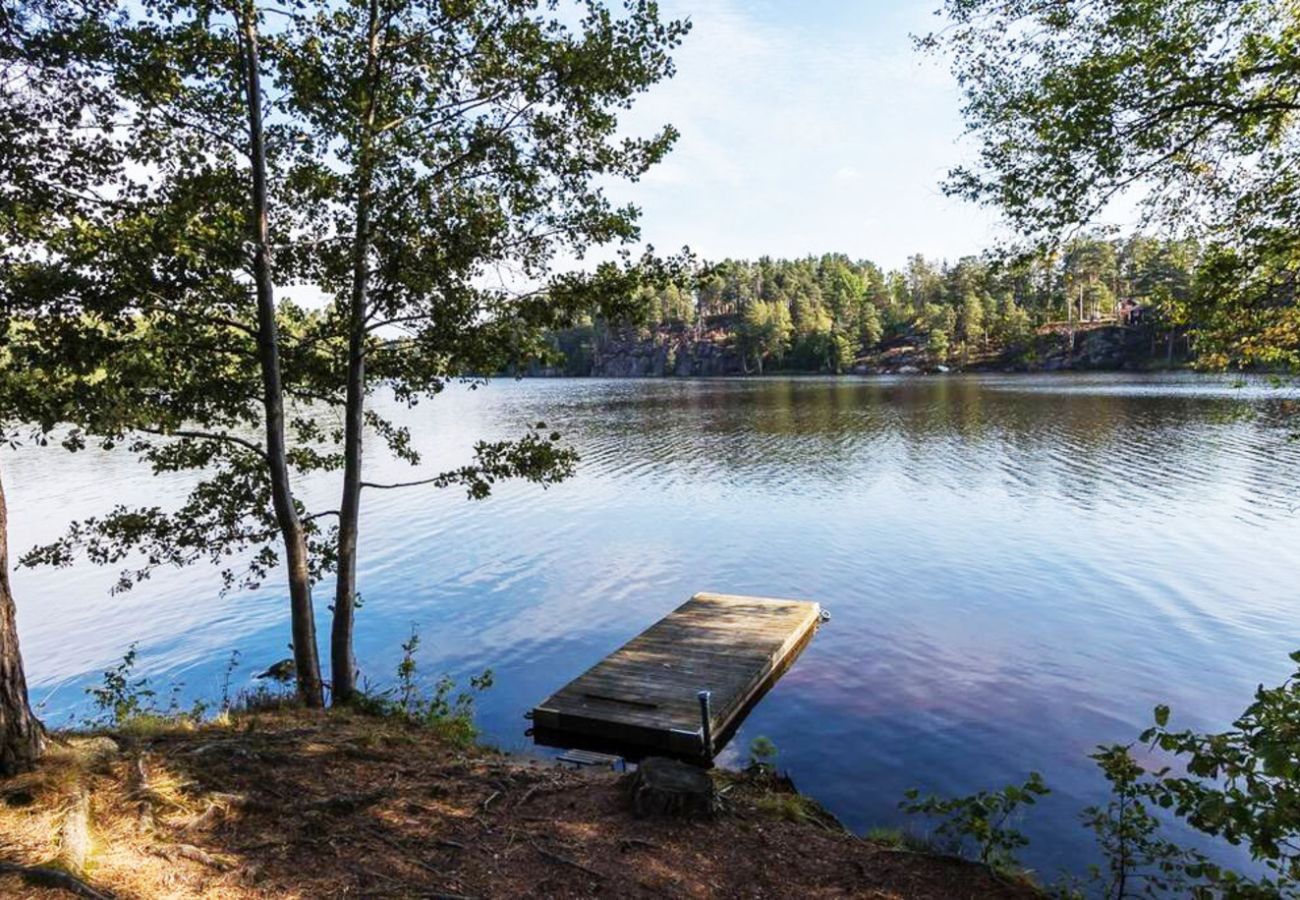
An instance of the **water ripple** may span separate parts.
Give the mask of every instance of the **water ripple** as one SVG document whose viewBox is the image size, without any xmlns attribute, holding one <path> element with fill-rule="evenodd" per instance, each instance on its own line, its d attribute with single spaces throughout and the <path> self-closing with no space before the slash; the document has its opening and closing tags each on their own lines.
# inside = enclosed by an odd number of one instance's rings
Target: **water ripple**
<svg viewBox="0 0 1300 900">
<path fill-rule="evenodd" d="M 424 634 L 419 662 L 426 677 L 497 668 L 497 686 L 481 703 L 484 728 L 503 747 L 522 747 L 523 710 L 695 592 L 704 589 L 816 598 L 833 612 L 832 622 L 741 729 L 733 756 L 756 734 L 770 736 L 798 782 L 854 827 L 897 822 L 896 798 L 906 786 L 965 793 L 1044 770 L 1056 791 L 1036 820 L 1033 864 L 1047 871 L 1087 859 L 1090 843 L 1073 816 L 1104 789 L 1084 756 L 1100 740 L 1132 740 L 1157 702 L 1170 702 L 1185 725 L 1219 727 L 1246 704 L 1255 684 L 1284 677 L 1293 636 L 1300 446 L 1289 440 L 1297 389 L 1182 375 L 1147 379 L 1123 376 L 503 382 L 478 391 L 453 390 L 409 412 L 392 405 L 426 458 L 421 474 L 465 463 L 476 440 L 514 437 L 539 419 L 560 430 L 583 457 L 576 477 L 547 491 L 530 484 L 501 484 L 486 502 L 469 502 L 456 489 L 379 492 L 365 496 L 357 655 L 372 684 L 386 683 L 412 625 Z M 238 647 L 251 668 L 285 655 L 285 595 L 276 577 L 258 592 L 222 596 L 214 573 L 164 571 L 129 595 L 107 598 L 112 573 L 79 565 L 65 571 L 17 571 L 14 581 L 31 684 L 55 720 L 84 708 L 83 686 L 136 639 L 148 674 L 184 678 L 189 694 L 213 693 L 228 651 Z M 98 513 L 121 499 L 175 506 L 190 485 L 185 476 L 151 477 L 126 454 L 26 449 L 5 457 L 15 551 L 56 536 L 70 518 Z M 375 450 L 367 455 L 367 478 L 405 480 L 412 470 Z M 333 504 L 333 481 L 309 478 L 299 486 L 312 505 Z M 318 586 L 318 615 L 325 620 L 331 583 Z"/>
</svg>

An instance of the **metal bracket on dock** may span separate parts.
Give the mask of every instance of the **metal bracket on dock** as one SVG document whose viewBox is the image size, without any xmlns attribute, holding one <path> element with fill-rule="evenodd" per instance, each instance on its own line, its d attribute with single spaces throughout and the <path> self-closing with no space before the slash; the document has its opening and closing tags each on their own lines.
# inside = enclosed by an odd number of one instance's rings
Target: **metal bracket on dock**
<svg viewBox="0 0 1300 900">
<path fill-rule="evenodd" d="M 697 697 L 700 705 L 702 724 L 701 736 L 705 755 L 709 757 L 713 755 L 711 724 L 710 725 L 711 715 L 710 706 L 711 692 L 707 690 L 698 691 Z"/>
</svg>

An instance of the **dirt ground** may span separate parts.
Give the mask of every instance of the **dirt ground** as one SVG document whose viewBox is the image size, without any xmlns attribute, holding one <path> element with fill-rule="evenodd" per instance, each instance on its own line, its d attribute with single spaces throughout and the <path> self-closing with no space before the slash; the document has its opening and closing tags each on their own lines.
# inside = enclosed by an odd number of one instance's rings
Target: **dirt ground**
<svg viewBox="0 0 1300 900">
<path fill-rule="evenodd" d="M 725 897 L 1014 898 L 1039 896 L 1027 885 L 1005 882 L 973 864 L 885 846 L 848 835 L 812 804 L 750 778 L 724 776 L 722 815 L 710 822 L 633 818 L 617 774 L 582 772 L 452 745 L 423 731 L 384 720 L 344 714 L 279 713 L 237 717 L 226 724 L 146 735 L 65 736 L 39 772 L 0 783 L 0 866 L 79 865 L 93 896 L 125 898 L 190 898 Z M 69 887 L 40 886 L 17 874 L 0 875 L 0 897 L 72 897 Z"/>
</svg>

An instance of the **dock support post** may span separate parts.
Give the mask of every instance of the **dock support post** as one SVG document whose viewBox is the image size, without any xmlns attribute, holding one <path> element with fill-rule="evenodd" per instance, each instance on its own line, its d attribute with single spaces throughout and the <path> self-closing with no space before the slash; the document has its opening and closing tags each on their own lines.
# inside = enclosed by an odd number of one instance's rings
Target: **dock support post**
<svg viewBox="0 0 1300 900">
<path fill-rule="evenodd" d="M 698 691 L 697 697 L 700 705 L 702 725 L 702 740 L 705 757 L 712 759 L 713 753 L 711 727 L 711 712 L 710 708 L 711 692 L 707 690 Z"/>
</svg>

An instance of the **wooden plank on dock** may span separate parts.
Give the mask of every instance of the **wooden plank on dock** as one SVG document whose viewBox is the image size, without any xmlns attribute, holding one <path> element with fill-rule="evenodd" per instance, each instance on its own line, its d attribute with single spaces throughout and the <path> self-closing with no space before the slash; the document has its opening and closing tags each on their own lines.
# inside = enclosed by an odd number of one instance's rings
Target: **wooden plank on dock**
<svg viewBox="0 0 1300 900">
<path fill-rule="evenodd" d="M 705 593 L 700 593 L 614 652 L 537 706 L 531 713 L 535 730 L 549 734 L 550 740 L 567 735 L 610 742 L 652 753 L 709 758 L 748 712 L 749 706 L 792 664 L 815 631 L 822 611 L 816 602 Z M 712 748 L 706 746 L 698 692 L 710 691 L 710 734 L 715 737 Z"/>
</svg>

